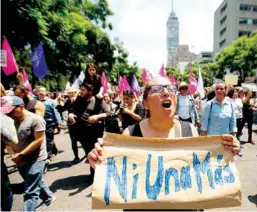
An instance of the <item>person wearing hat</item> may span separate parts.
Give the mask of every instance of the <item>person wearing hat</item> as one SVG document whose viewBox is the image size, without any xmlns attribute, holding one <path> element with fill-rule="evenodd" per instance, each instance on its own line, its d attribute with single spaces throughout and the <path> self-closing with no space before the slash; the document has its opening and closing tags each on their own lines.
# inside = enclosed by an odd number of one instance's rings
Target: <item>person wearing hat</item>
<svg viewBox="0 0 257 212">
<path fill-rule="evenodd" d="M 191 123 L 195 125 L 199 125 L 200 127 L 200 120 L 195 104 L 194 98 L 190 95 L 188 93 L 188 89 L 189 87 L 187 83 L 185 82 L 181 82 L 179 86 L 179 93 L 177 96 L 177 108 L 176 113 L 181 121 L 186 121 Z"/>
<path fill-rule="evenodd" d="M 61 112 L 68 111 L 68 114 L 73 112 L 74 107 L 74 103 L 77 97 L 78 90 L 73 87 L 70 87 L 67 92 L 68 98 L 65 102 L 64 105 L 59 104 L 59 100 L 57 98 L 57 109 Z M 80 159 L 78 153 L 78 149 L 77 140 L 75 136 L 75 129 L 73 128 L 77 127 L 71 123 L 70 119 L 68 119 L 67 125 L 71 141 L 72 151 L 73 149 L 74 158 L 71 162 L 71 166 L 80 162 Z"/>
<path fill-rule="evenodd" d="M 1 123 L 5 123 L 0 125 L 1 137 L 1 181 L 2 179 L 1 189 L 2 193 L 1 198 L 1 210 L 4 211 L 11 211 L 12 206 L 13 202 L 13 195 L 10 184 L 10 180 L 9 180 L 7 167 L 4 161 L 5 149 L 14 144 L 18 144 L 18 138 L 15 126 L 14 125 L 14 120 L 11 118 L 2 113 L 0 113 L 0 121 Z"/>
<path fill-rule="evenodd" d="M 9 152 L 14 163 L 17 164 L 19 172 L 24 180 L 24 211 L 36 211 L 37 201 L 39 196 L 44 198 L 40 206 L 44 208 L 51 204 L 56 198 L 45 183 L 42 178 L 45 165 L 45 161 L 47 157 L 46 148 L 46 144 L 45 135 L 46 125 L 44 119 L 39 115 L 32 113 L 25 109 L 24 103 L 22 99 L 16 96 L 6 96 L 1 98 L 1 112 L 14 119 L 18 137 L 18 143 L 11 146 L 11 150 L 9 147 Z"/>
</svg>

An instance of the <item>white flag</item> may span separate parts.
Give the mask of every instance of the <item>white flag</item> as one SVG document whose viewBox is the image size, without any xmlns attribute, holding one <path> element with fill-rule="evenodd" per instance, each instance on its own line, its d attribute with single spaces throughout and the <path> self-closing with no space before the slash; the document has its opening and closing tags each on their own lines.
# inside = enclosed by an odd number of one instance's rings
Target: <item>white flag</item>
<svg viewBox="0 0 257 212">
<path fill-rule="evenodd" d="M 79 77 L 75 79 L 74 83 L 72 84 L 72 88 L 79 90 L 80 86 L 83 82 L 85 78 L 85 75 L 83 71 L 81 71 Z"/>
<path fill-rule="evenodd" d="M 204 87 L 203 78 L 202 77 L 200 67 L 199 69 L 199 75 L 198 79 L 197 92 L 199 92 L 201 100 L 203 97 L 204 99 L 205 94 L 204 96 Z"/>
<path fill-rule="evenodd" d="M 64 92 L 67 92 L 70 88 L 71 86 L 69 80 L 66 84 L 66 86 Z"/>
</svg>

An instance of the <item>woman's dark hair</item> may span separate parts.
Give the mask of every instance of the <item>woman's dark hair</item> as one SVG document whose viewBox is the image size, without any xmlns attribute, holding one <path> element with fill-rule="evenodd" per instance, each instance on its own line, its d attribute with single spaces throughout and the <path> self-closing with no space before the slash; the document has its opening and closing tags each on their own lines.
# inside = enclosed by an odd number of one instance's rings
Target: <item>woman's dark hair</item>
<svg viewBox="0 0 257 212">
<path fill-rule="evenodd" d="M 125 90 L 124 92 L 123 90 L 123 96 L 127 96 L 133 98 L 135 98 L 135 95 L 133 91 L 129 90 Z"/>
<path fill-rule="evenodd" d="M 232 88 L 228 91 L 227 96 L 230 98 L 232 98 L 234 94 L 236 91 L 236 89 L 234 88 Z"/>
<path fill-rule="evenodd" d="M 208 101 L 212 100 L 215 96 L 215 91 L 213 90 L 214 91 L 210 91 L 207 95 L 207 101 Z"/>
<path fill-rule="evenodd" d="M 92 63 L 91 63 L 87 65 L 86 69 L 86 73 L 84 82 L 91 84 L 91 79 L 89 74 L 89 70 L 90 68 L 94 68 L 96 71 L 96 75 L 94 77 L 94 81 L 96 81 L 100 79 L 100 75 L 98 74 L 98 70 L 96 65 Z"/>
<path fill-rule="evenodd" d="M 143 100 L 146 100 L 150 89 L 150 87 L 151 86 L 147 85 L 146 86 L 143 93 Z"/>
</svg>

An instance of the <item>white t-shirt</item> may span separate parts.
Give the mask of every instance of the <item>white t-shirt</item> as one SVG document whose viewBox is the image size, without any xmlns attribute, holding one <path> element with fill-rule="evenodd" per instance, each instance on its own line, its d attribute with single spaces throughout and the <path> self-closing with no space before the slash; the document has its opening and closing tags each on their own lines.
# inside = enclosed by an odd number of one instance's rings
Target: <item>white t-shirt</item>
<svg viewBox="0 0 257 212">
<path fill-rule="evenodd" d="M 179 99 L 178 112 L 178 116 L 182 118 L 182 119 L 186 119 L 190 118 L 189 102 L 189 99 L 187 95 L 186 96 L 180 95 L 179 94 Z"/>
<path fill-rule="evenodd" d="M 237 98 L 236 100 L 232 100 L 234 103 L 235 113 L 236 119 L 239 119 L 243 117 L 243 110 L 242 112 L 243 108 L 243 104 L 242 99 Z"/>
</svg>

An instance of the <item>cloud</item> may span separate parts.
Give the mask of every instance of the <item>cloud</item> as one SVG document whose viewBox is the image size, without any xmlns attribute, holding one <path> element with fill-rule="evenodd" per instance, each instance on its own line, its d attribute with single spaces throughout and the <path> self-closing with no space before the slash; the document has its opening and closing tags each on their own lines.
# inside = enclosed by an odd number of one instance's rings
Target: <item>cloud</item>
<svg viewBox="0 0 257 212">
<path fill-rule="evenodd" d="M 153 36 L 158 35 L 161 30 L 162 32 L 165 26 L 165 22 L 163 21 L 167 17 L 163 14 L 157 9 L 153 7 L 148 7 L 147 9 L 143 10 L 126 10 L 123 16 L 123 19 L 119 22 L 118 26 L 118 30 L 122 33 L 129 33 L 136 36 Z"/>
</svg>

